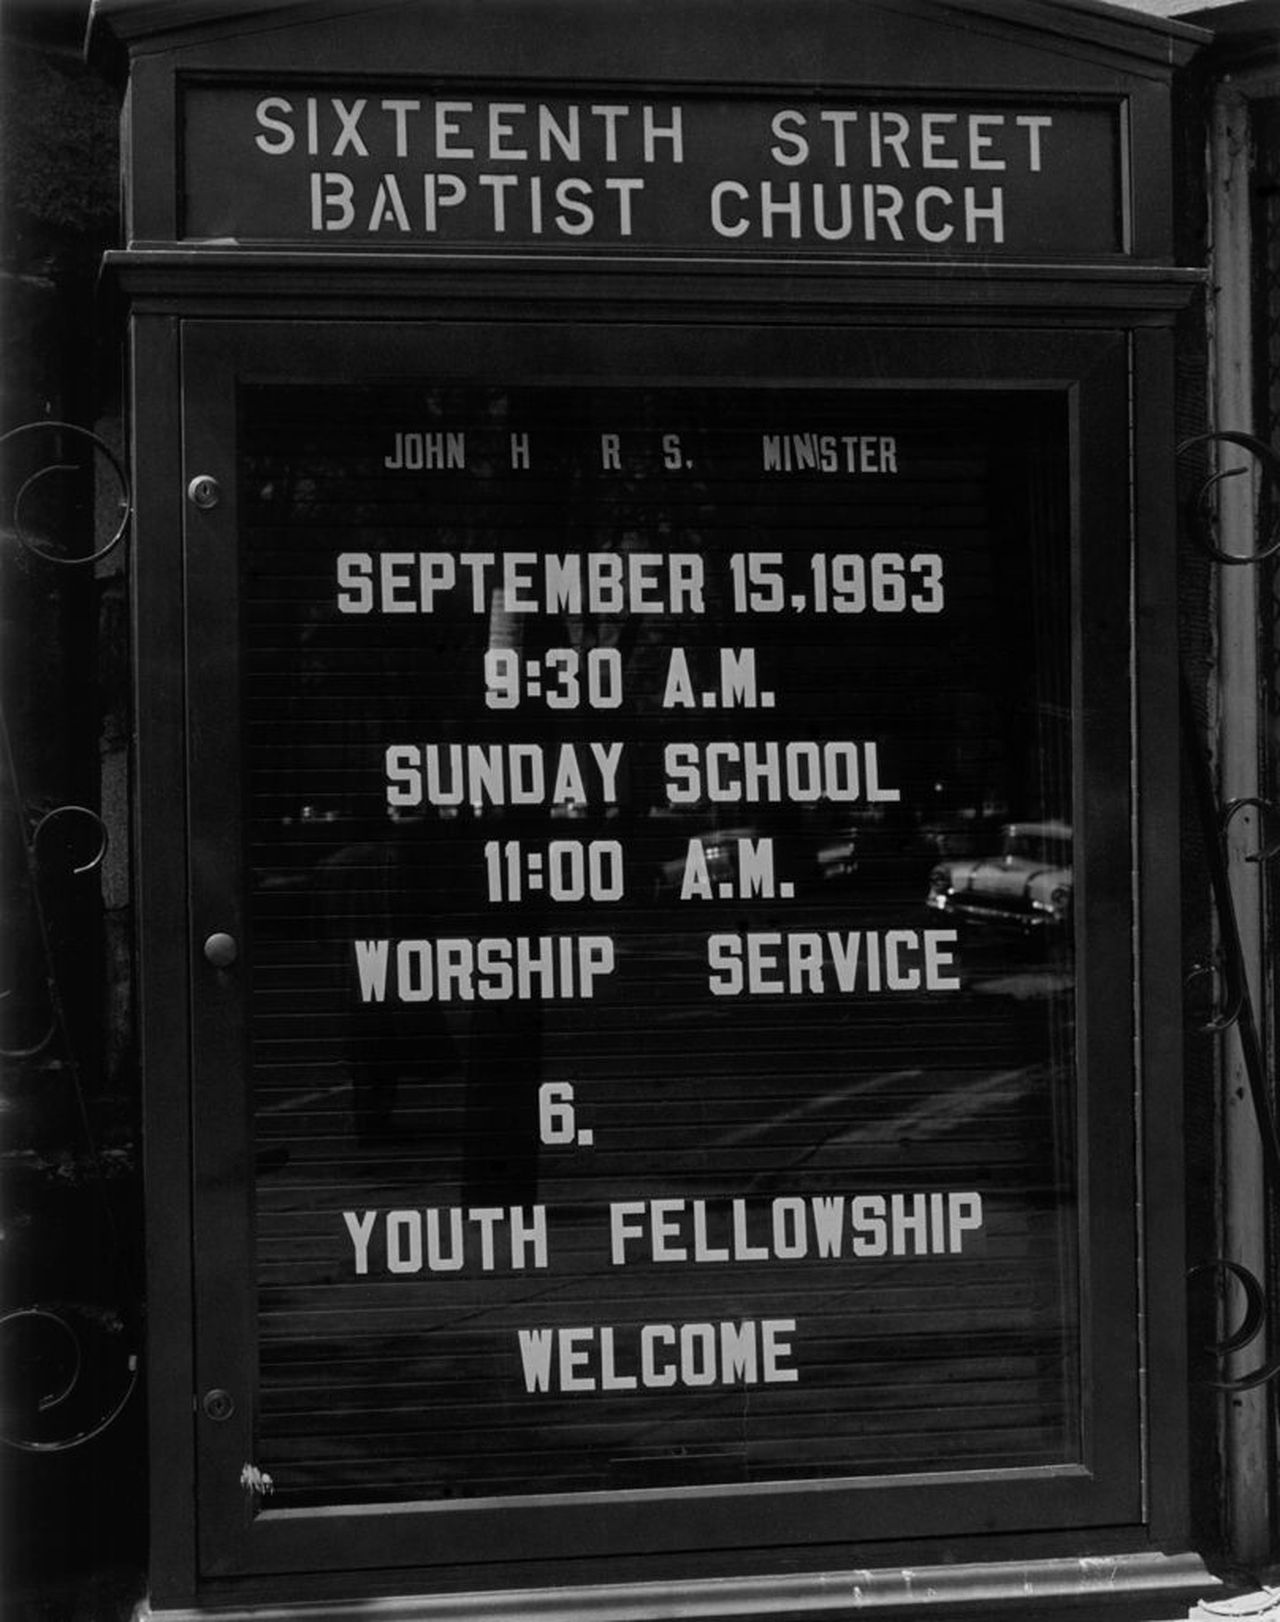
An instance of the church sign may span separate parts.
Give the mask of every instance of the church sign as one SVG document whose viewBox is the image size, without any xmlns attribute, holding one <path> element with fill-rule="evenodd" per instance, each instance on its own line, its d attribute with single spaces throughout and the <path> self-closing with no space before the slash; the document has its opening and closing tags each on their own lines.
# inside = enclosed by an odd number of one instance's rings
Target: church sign
<svg viewBox="0 0 1280 1622">
<path fill-rule="evenodd" d="M 1182 1239 L 1179 906 L 1166 852 L 1177 805 L 1172 472 L 1173 323 L 1195 277 L 1172 264 L 1170 79 L 1194 32 L 1069 0 L 528 4 L 100 0 L 100 20 L 130 53 L 127 246 L 111 262 L 130 307 L 138 500 L 138 874 L 152 1246 L 153 1571 L 158 1613 L 268 1604 L 317 1620 L 332 1601 L 407 1616 L 581 1616 L 842 1614 L 842 1607 L 1019 1617 L 1024 1596 L 1148 1613 L 1191 1592 Z"/>
<path fill-rule="evenodd" d="M 614 88 L 537 94 L 486 85 L 322 90 L 290 86 L 287 92 L 196 85 L 185 96 L 186 204 L 184 238 L 352 246 L 722 253 L 785 252 L 1082 257 L 1125 253 L 1121 184 L 1122 109 L 1114 100 L 1082 105 L 1050 97 L 922 100 L 918 93 L 675 99 Z"/>
</svg>

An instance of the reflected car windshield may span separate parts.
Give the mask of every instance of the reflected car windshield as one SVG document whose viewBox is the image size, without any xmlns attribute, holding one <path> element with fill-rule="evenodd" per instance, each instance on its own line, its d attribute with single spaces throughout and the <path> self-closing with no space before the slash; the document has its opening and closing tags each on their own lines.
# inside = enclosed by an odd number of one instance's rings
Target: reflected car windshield
<svg viewBox="0 0 1280 1622">
<path fill-rule="evenodd" d="M 1048 865 L 1066 867 L 1071 864 L 1071 846 L 1069 840 L 1037 832 L 1020 831 L 1007 835 L 1004 854 Z"/>
</svg>

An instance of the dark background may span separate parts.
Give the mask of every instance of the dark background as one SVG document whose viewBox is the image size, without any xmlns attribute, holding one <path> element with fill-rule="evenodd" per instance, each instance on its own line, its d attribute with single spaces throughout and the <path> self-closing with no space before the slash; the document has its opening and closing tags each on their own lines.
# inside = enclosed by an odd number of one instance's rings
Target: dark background
<svg viewBox="0 0 1280 1622">
<path fill-rule="evenodd" d="M 85 557 L 117 527 L 119 491 L 106 463 L 86 438 L 40 430 L 20 434 L 5 445 L 0 554 L 3 726 L 0 809 L 3 1078 L 0 1082 L 0 1473 L 3 1612 L 12 1620 L 127 1616 L 143 1590 L 145 1559 L 145 1447 L 141 1383 L 129 1361 L 140 1347 L 141 1277 L 137 1073 L 131 1048 L 126 793 L 127 537 L 101 564 L 73 567 L 32 556 L 14 529 L 16 489 L 51 462 L 67 468 L 31 486 L 21 512 L 27 537 L 59 558 Z M 0 6 L 0 433 L 55 420 L 92 430 L 118 455 L 121 440 L 119 330 L 98 292 L 99 259 L 118 237 L 118 94 L 82 64 L 86 0 L 5 0 Z M 72 872 L 93 856 L 98 837 L 89 816 L 63 813 L 36 835 L 42 817 L 69 804 L 103 815 L 113 834 L 106 860 L 89 874 Z"/>
</svg>

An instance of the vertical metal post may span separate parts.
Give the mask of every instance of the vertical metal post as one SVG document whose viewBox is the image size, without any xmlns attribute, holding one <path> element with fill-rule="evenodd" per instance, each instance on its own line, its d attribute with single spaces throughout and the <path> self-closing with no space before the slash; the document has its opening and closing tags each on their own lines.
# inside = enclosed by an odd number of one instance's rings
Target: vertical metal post
<svg viewBox="0 0 1280 1622">
<path fill-rule="evenodd" d="M 1252 363 L 1249 103 L 1225 81 L 1216 89 L 1211 133 L 1209 186 L 1212 232 L 1210 343 L 1213 427 L 1249 430 L 1252 424 Z M 1218 571 L 1216 731 L 1219 795 L 1223 803 L 1259 796 L 1260 727 L 1257 569 L 1227 564 Z M 1234 1026 L 1223 1033 L 1220 1214 L 1226 1258 L 1266 1279 L 1266 1195 L 1261 1144 L 1238 1032 Z M 1234 1558 L 1247 1566 L 1267 1559 L 1271 1541 L 1268 1395 L 1265 1387 L 1227 1394 L 1222 1433 L 1227 1538 Z M 1260 864 L 1246 859 L 1258 846 L 1257 818 L 1252 812 L 1232 819 L 1227 836 L 1229 870 L 1244 963 L 1255 1008 L 1261 1009 L 1262 887 Z M 1255 551 L 1258 489 L 1254 463 L 1223 448 L 1218 473 L 1243 463 L 1243 470 L 1217 483 L 1217 541 L 1223 551 L 1243 558 Z M 1260 1360 L 1255 1345 L 1224 1372 L 1238 1376 Z"/>
</svg>

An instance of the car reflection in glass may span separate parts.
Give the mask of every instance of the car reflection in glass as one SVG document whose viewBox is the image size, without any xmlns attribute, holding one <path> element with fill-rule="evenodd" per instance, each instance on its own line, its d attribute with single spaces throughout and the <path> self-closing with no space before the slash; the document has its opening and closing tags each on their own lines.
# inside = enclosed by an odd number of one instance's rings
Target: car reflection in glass
<svg viewBox="0 0 1280 1622">
<path fill-rule="evenodd" d="M 741 846 L 745 842 L 753 846 L 761 839 L 761 830 L 756 826 L 745 825 L 697 830 L 689 837 L 682 854 L 661 862 L 655 889 L 658 898 L 681 893 L 690 870 L 690 849 L 695 842 L 701 847 L 701 857 L 706 872 L 701 875 L 710 885 L 715 895 L 736 893 L 741 859 Z"/>
<path fill-rule="evenodd" d="M 962 924 L 1002 926 L 1030 934 L 1068 934 L 1073 902 L 1072 830 L 1068 823 L 1053 821 L 1009 823 L 1004 828 L 1000 854 L 956 859 L 937 864 L 931 873 L 927 905 Z"/>
</svg>

